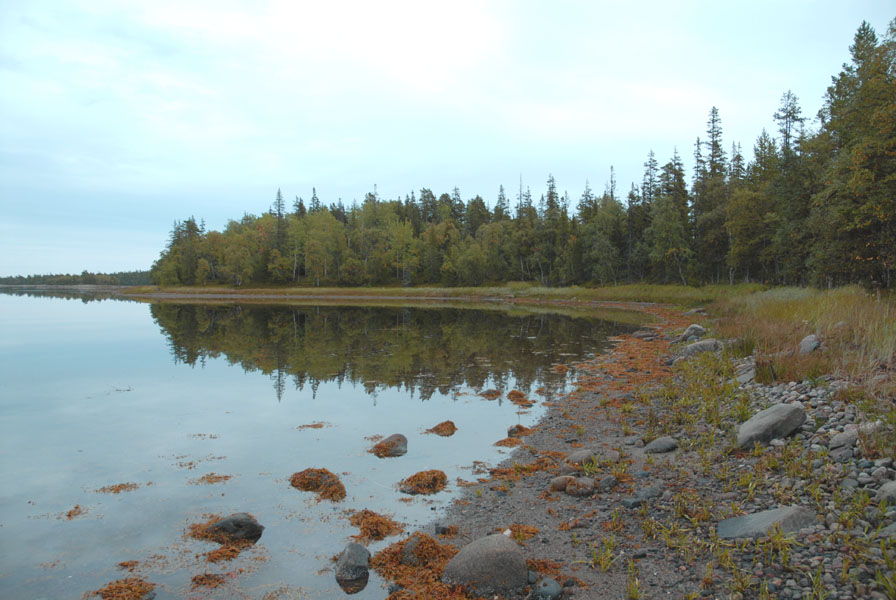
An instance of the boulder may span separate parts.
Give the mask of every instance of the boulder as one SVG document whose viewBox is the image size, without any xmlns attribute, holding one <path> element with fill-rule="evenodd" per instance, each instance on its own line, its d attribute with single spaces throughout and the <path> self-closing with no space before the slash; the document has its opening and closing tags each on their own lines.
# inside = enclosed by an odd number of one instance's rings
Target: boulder
<svg viewBox="0 0 896 600">
<path fill-rule="evenodd" d="M 698 324 L 690 324 L 685 330 L 677 340 L 678 342 L 688 340 L 693 337 L 700 338 L 706 334 L 706 330 Z"/>
<path fill-rule="evenodd" d="M 255 544 L 262 535 L 265 526 L 260 525 L 255 518 L 246 513 L 235 513 L 209 526 L 206 530 L 209 537 L 223 544 L 244 541 L 248 541 Z"/>
<path fill-rule="evenodd" d="M 878 503 L 886 501 L 888 507 L 896 505 L 896 481 L 890 481 L 880 487 L 876 495 L 876 499 Z"/>
<path fill-rule="evenodd" d="M 405 435 L 397 433 L 389 436 L 378 443 L 369 451 L 380 458 L 389 457 L 396 457 L 401 456 L 407 453 L 407 447 L 408 441 Z"/>
<path fill-rule="evenodd" d="M 773 406 L 757 413 L 747 421 L 741 424 L 738 431 L 737 446 L 742 449 L 750 449 L 756 442 L 767 444 L 773 439 L 786 437 L 799 428 L 806 420 L 806 415 L 802 406 L 798 404 L 785 404 L 781 403 Z"/>
<path fill-rule="evenodd" d="M 782 533 L 792 532 L 813 525 L 816 520 L 816 514 L 811 510 L 798 506 L 789 506 L 722 520 L 717 527 L 718 537 L 724 539 L 747 538 L 757 538 L 766 536 L 769 529 L 778 524 Z"/>
<path fill-rule="evenodd" d="M 820 346 L 820 342 L 817 336 L 812 333 L 801 340 L 798 351 L 799 355 L 804 355 L 813 352 Z"/>
<path fill-rule="evenodd" d="M 576 497 L 587 497 L 593 495 L 595 490 L 595 483 L 594 479 L 587 477 L 576 477 L 570 479 L 567 483 L 565 491 L 568 495 Z"/>
<path fill-rule="evenodd" d="M 705 352 L 721 350 L 722 346 L 722 343 L 712 337 L 707 339 L 694 342 L 684 347 L 679 354 L 679 358 L 686 359 Z"/>
<path fill-rule="evenodd" d="M 829 442 L 829 449 L 834 449 L 842 447 L 851 447 L 855 445 L 858 439 L 858 428 L 853 425 L 852 427 L 848 426 L 844 431 L 833 436 Z"/>
<path fill-rule="evenodd" d="M 363 545 L 353 542 L 348 544 L 340 555 L 335 568 L 335 577 L 337 582 L 345 592 L 351 594 L 358 592 L 365 588 L 369 578 L 369 566 L 370 552 Z"/>
<path fill-rule="evenodd" d="M 648 454 L 659 453 L 665 453 L 673 451 L 678 448 L 678 443 L 674 438 L 667 436 L 656 439 L 647 444 L 644 448 L 644 452 Z"/>
<path fill-rule="evenodd" d="M 444 572 L 443 581 L 451 585 L 462 585 L 477 595 L 502 594 L 518 590 L 528 584 L 528 568 L 518 545 L 502 534 L 494 534 L 474 541 L 461 549 L 447 565 Z"/>
</svg>

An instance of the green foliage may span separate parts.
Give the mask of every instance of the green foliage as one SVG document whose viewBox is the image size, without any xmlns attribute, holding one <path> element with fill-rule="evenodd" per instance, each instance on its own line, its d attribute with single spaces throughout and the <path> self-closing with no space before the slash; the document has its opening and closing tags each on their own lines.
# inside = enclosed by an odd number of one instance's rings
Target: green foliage
<svg viewBox="0 0 896 600">
<path fill-rule="evenodd" d="M 309 210 L 298 198 L 294 212 L 287 213 L 279 189 L 269 213 L 230 222 L 223 232 L 208 232 L 192 218 L 175 223 L 169 242 L 151 269 L 152 282 L 161 285 L 261 285 L 346 286 L 419 285 L 472 286 L 511 281 L 535 282 L 545 287 L 629 282 L 731 284 L 735 281 L 828 286 L 856 283 L 869 287 L 892 288 L 896 247 L 896 24 L 881 41 L 868 23 L 862 23 L 850 48 L 851 59 L 827 90 L 819 131 L 806 131 L 797 97 L 787 90 L 774 117 L 780 137 L 761 132 L 748 162 L 737 143 L 725 154 L 720 110 L 711 107 L 704 140 L 697 139 L 690 191 L 678 152 L 661 168 L 652 150 L 648 153 L 641 189 L 633 185 L 623 201 L 617 196 L 613 170 L 603 195 L 594 194 L 587 182 L 575 212 L 570 213 L 569 198 L 550 174 L 538 201 L 533 203 L 531 191 L 521 185 L 513 211 L 501 186 L 493 211 L 479 194 L 465 202 L 457 188 L 438 196 L 427 187 L 403 199 L 382 200 L 374 190 L 359 204 L 326 206 L 313 191 Z"/>
</svg>

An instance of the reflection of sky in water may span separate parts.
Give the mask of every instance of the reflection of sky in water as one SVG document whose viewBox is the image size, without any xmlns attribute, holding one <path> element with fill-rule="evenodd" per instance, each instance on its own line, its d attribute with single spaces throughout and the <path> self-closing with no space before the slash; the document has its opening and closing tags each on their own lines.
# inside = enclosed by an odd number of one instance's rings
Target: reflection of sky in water
<svg viewBox="0 0 896 600">
<path fill-rule="evenodd" d="M 518 416 L 513 404 L 486 401 L 463 388 L 454 399 L 437 392 L 426 402 L 410 401 L 408 391 L 379 387 L 375 399 L 357 385 L 323 382 L 313 398 L 311 389 L 295 390 L 289 382 L 281 402 L 275 400 L 269 376 L 228 365 L 226 358 L 209 359 L 204 368 L 173 364 L 167 342 L 148 316 L 148 305 L 120 302 L 91 303 L 0 295 L 0 439 L 3 447 L 0 462 L 0 597 L 75 597 L 127 574 L 114 567 L 119 561 L 167 557 L 156 567 L 142 572 L 148 580 L 159 583 L 158 598 L 185 596 L 192 575 L 246 568 L 248 572 L 213 597 L 257 597 L 287 586 L 295 597 L 300 589 L 320 598 L 341 595 L 330 570 L 318 575 L 355 531 L 341 511 L 368 508 L 414 525 L 428 522 L 459 491 L 455 478 L 475 479 L 469 468 L 475 459 L 497 462 L 506 454 L 491 445 L 515 422 L 531 425 L 540 414 L 540 403 L 528 415 Z M 227 514 L 240 511 L 252 512 L 266 528 L 257 548 L 229 563 L 207 564 L 193 555 L 215 547 L 182 539 L 184 529 L 207 513 Z M 325 467 L 341 475 L 349 497 L 337 505 L 315 502 L 312 496 L 288 487 L 289 474 L 310 467 Z M 450 492 L 404 504 L 393 484 L 417 471 L 434 468 L 446 471 Z M 371 444 L 364 437 L 402 432 L 410 439 L 408 455 L 383 461 L 365 452 Z M 460 430 L 451 438 L 422 434 L 423 430 L 447 419 L 453 420 Z M 223 485 L 188 485 L 188 481 L 211 472 L 235 476 Z M 125 482 L 140 483 L 139 490 L 115 495 L 94 493 L 99 487 Z M 383 598 L 386 594 L 376 577 L 357 598 Z M 88 513 L 71 521 L 57 518 L 79 503 Z M 323 429 L 296 430 L 297 426 L 317 421 L 333 424 Z M 198 439 L 194 434 L 215 434 L 217 439 Z M 374 552 L 394 539 L 370 546 Z M 177 464 L 195 461 L 193 470 Z"/>
</svg>

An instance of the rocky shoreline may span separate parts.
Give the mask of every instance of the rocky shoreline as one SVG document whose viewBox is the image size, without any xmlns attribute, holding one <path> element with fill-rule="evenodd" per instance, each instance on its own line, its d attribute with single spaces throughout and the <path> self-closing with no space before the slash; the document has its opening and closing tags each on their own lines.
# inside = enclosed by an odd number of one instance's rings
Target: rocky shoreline
<svg viewBox="0 0 896 600">
<path fill-rule="evenodd" d="M 578 390 L 551 405 L 546 415 L 505 462 L 487 472 L 471 473 L 465 493 L 427 533 L 460 548 L 501 531 L 514 540 L 531 568 L 529 586 L 504 596 L 524 598 L 752 598 L 892 599 L 896 554 L 890 540 L 896 533 L 896 477 L 892 457 L 877 456 L 871 444 L 875 426 L 859 425 L 859 411 L 849 393 L 849 382 L 831 377 L 772 385 L 755 383 L 755 358 L 732 358 L 720 342 L 702 343 L 701 352 L 691 352 L 696 335 L 680 335 L 695 316 L 655 308 L 660 325 L 619 339 L 610 352 L 578 366 Z M 735 439 L 743 421 L 770 406 L 800 414 L 787 434 L 768 434 L 738 448 Z M 414 597 L 411 590 L 393 586 L 395 597 Z M 676 355 L 687 364 L 668 368 Z"/>
</svg>

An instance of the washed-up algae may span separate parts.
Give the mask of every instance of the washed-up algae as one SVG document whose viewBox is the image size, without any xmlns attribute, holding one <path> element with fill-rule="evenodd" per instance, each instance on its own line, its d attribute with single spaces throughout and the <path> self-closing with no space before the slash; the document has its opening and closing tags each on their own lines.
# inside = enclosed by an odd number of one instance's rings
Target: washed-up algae
<svg viewBox="0 0 896 600">
<path fill-rule="evenodd" d="M 310 468 L 303 471 L 293 474 L 290 479 L 290 484 L 297 489 L 304 491 L 310 491 L 316 493 L 319 501 L 324 499 L 336 502 L 343 500 L 346 496 L 346 491 L 344 486 L 336 475 L 328 470 L 323 468 Z"/>
<path fill-rule="evenodd" d="M 388 596 L 388 600 L 404 600 L 414 598 L 466 599 L 472 598 L 463 592 L 460 586 L 447 585 L 440 580 L 446 566 L 458 551 L 453 545 L 440 543 L 426 534 L 418 532 L 407 539 L 394 543 L 373 556 L 370 562 L 372 568 L 384 578 L 395 583 L 401 588 Z M 412 551 L 405 553 L 405 547 L 413 541 Z"/>
<path fill-rule="evenodd" d="M 138 577 L 130 577 L 123 579 L 114 581 L 107 584 L 103 587 L 92 592 L 90 596 L 98 596 L 104 600 L 141 600 L 147 597 L 155 588 L 155 584 L 146 581 Z"/>
<path fill-rule="evenodd" d="M 396 522 L 390 518 L 366 509 L 354 513 L 349 517 L 349 522 L 360 529 L 360 534 L 352 537 L 360 541 L 380 541 L 387 537 L 399 534 L 405 529 L 401 524 Z"/>
<path fill-rule="evenodd" d="M 444 472 L 437 470 L 429 470 L 419 472 L 400 482 L 399 489 L 404 493 L 415 495 L 425 495 L 434 494 L 444 489 L 447 485 L 447 477 Z"/>
<path fill-rule="evenodd" d="M 210 551 L 205 554 L 206 560 L 213 563 L 232 560 L 245 550 L 254 544 L 248 540 L 236 540 L 230 539 L 222 533 L 211 527 L 216 524 L 224 518 L 218 515 L 206 515 L 207 519 L 205 522 L 189 525 L 187 536 L 194 539 L 222 544 L 219 548 Z"/>
<path fill-rule="evenodd" d="M 440 435 L 438 436 L 448 437 L 452 436 L 457 430 L 456 426 L 451 420 L 446 420 L 431 428 L 426 430 L 426 433 Z"/>
</svg>

